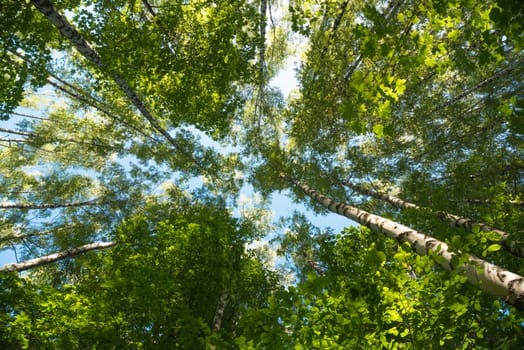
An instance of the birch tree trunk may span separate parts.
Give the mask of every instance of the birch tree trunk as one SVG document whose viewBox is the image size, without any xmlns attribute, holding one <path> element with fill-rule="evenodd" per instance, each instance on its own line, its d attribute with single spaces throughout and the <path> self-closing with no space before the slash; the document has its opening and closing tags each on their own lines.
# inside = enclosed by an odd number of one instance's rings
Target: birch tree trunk
<svg viewBox="0 0 524 350">
<path fill-rule="evenodd" d="M 488 232 L 494 232 L 499 235 L 499 243 L 509 252 L 518 257 L 524 257 L 524 242 L 518 241 L 511 241 L 511 237 L 509 233 L 480 222 L 476 222 L 470 219 L 452 214 L 445 211 L 438 211 L 434 213 L 440 220 L 449 222 L 450 225 L 454 227 L 460 227 L 469 232 L 473 232 L 473 227 L 478 227 L 481 231 Z M 350 188 L 358 193 L 382 200 L 400 209 L 406 209 L 410 208 L 417 209 L 421 209 L 421 207 L 413 203 L 405 201 L 397 197 L 369 189 L 362 186 L 344 181 L 341 184 Z"/>
<path fill-rule="evenodd" d="M 160 125 L 158 121 L 151 113 L 134 90 L 129 85 L 122 76 L 117 73 L 110 70 L 108 66 L 99 55 L 70 23 L 65 17 L 61 15 L 50 0 L 32 0 L 33 5 L 56 27 L 64 37 L 70 41 L 82 56 L 88 60 L 104 73 L 109 75 L 111 78 L 120 88 L 124 92 L 131 102 L 140 112 L 157 132 L 164 136 L 177 151 L 182 151 L 174 138 Z"/>
<path fill-rule="evenodd" d="M 221 294 L 217 307 L 214 317 L 212 325 L 212 331 L 215 332 L 219 330 L 220 330 L 222 320 L 226 305 L 227 305 L 228 292 L 224 289 Z"/>
<path fill-rule="evenodd" d="M 216 332 L 220 330 L 225 308 L 227 304 L 228 294 L 228 290 L 224 289 L 221 294 L 219 300 L 214 316 L 211 328 L 212 332 Z M 216 350 L 216 346 L 212 344 L 211 349 L 212 350 Z"/>
<path fill-rule="evenodd" d="M 114 242 L 97 242 L 84 245 L 79 247 L 73 248 L 60 252 L 40 257 L 33 259 L 20 263 L 7 264 L 0 268 L 0 271 L 18 271 L 18 272 L 30 269 L 36 267 L 52 263 L 63 259 L 81 254 L 89 251 L 94 250 L 109 248 L 114 246 L 118 243 L 113 241 Z"/>
<path fill-rule="evenodd" d="M 383 234 L 400 242 L 408 242 L 419 255 L 426 255 L 430 250 L 443 258 L 441 264 L 445 269 L 463 274 L 471 284 L 478 286 L 487 293 L 501 298 L 506 302 L 524 311 L 524 278 L 512 272 L 473 256 L 469 256 L 467 262 L 460 266 L 454 266 L 451 259 L 457 254 L 450 251 L 447 244 L 432 237 L 395 222 L 334 200 L 316 191 L 300 181 L 281 176 L 284 180 L 298 188 L 311 198 L 331 211 L 355 221 L 375 231 Z"/>
<path fill-rule="evenodd" d="M 41 204 L 31 203 L 0 203 L 0 209 L 26 209 L 30 210 L 35 209 L 51 209 L 72 207 L 93 206 L 103 204 L 96 200 L 91 200 L 89 201 L 76 202 L 66 203 L 45 203 Z"/>
</svg>

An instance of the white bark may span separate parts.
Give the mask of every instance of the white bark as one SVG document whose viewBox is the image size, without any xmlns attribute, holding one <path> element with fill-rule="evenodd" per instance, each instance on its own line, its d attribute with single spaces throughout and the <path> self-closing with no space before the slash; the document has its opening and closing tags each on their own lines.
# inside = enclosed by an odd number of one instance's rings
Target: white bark
<svg viewBox="0 0 524 350">
<path fill-rule="evenodd" d="M 81 254 L 89 251 L 94 250 L 109 248 L 115 246 L 118 242 L 97 242 L 88 244 L 78 247 L 69 249 L 64 251 L 33 259 L 24 262 L 4 265 L 4 266 L 0 268 L 0 271 L 18 271 L 18 272 L 30 269 L 36 267 L 52 263 L 63 259 Z"/>
<path fill-rule="evenodd" d="M 211 328 L 212 332 L 216 332 L 220 330 L 224 313 L 227 303 L 228 296 L 228 292 L 225 288 L 221 294 L 219 300 L 214 316 Z M 212 350 L 216 350 L 216 347 L 217 346 L 213 345 L 209 348 Z"/>
<path fill-rule="evenodd" d="M 228 294 L 227 290 L 223 290 L 220 297 L 214 317 L 212 325 L 212 331 L 216 331 L 220 330 L 221 325 L 223 316 L 227 302 Z"/>
<path fill-rule="evenodd" d="M 72 43 L 78 52 L 103 72 L 109 75 L 113 81 L 117 84 L 126 95 L 132 103 L 156 130 L 162 135 L 179 151 L 181 150 L 176 141 L 159 123 L 144 104 L 140 98 L 124 79 L 117 73 L 113 71 L 105 64 L 100 56 L 81 35 L 69 22 L 66 18 L 59 13 L 51 1 L 47 0 L 32 0 L 33 5 L 60 31 L 60 33 Z"/>
<path fill-rule="evenodd" d="M 469 256 L 467 262 L 460 266 L 453 266 L 452 259 L 456 253 L 450 251 L 447 244 L 432 237 L 395 222 L 348 205 L 331 199 L 317 192 L 305 184 L 282 176 L 287 181 L 293 184 L 314 200 L 333 212 L 342 215 L 363 225 L 376 232 L 381 232 L 386 236 L 401 242 L 409 242 L 413 250 L 422 255 L 426 255 L 430 250 L 444 258 L 440 264 L 449 271 L 456 271 L 466 276 L 471 284 L 476 285 L 489 294 L 502 298 L 506 302 L 524 310 L 524 278 L 512 272 L 473 256 Z"/>
<path fill-rule="evenodd" d="M 51 209 L 71 207 L 91 206 L 103 204 L 94 199 L 90 201 L 77 202 L 65 203 L 46 203 L 42 204 L 28 203 L 0 203 L 0 209 L 28 209 L 26 210 L 35 209 Z"/>
<path fill-rule="evenodd" d="M 505 249 L 516 256 L 524 257 L 524 244 L 520 241 L 511 241 L 510 234 L 502 230 L 495 228 L 483 223 L 473 221 L 471 219 L 459 216 L 443 211 L 439 211 L 434 213 L 443 221 L 447 221 L 451 226 L 464 228 L 467 232 L 472 232 L 473 227 L 478 227 L 481 231 L 488 232 L 494 232 L 500 236 L 499 242 Z M 408 202 L 394 196 L 371 190 L 359 185 L 346 182 L 340 182 L 344 185 L 361 194 L 366 195 L 383 200 L 399 209 L 407 209 L 411 208 L 416 209 L 421 209 L 421 207 L 413 203 Z"/>
</svg>

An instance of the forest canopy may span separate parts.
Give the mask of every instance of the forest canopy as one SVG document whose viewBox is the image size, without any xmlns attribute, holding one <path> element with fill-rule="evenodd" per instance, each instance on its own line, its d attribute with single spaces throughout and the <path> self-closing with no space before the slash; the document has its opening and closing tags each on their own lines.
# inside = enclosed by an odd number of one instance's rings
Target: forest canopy
<svg viewBox="0 0 524 350">
<path fill-rule="evenodd" d="M 0 267 L 0 349 L 520 349 L 524 344 L 524 11 L 518 0 L 380 0 L 376 1 L 346 0 L 175 0 L 4 0 L 0 5 L 0 229 L 0 257 L 13 252 L 16 259 Z M 275 81 L 293 59 L 298 86 L 285 96 Z M 308 209 L 288 214 L 278 212 L 272 199 L 278 194 Z M 329 211 L 349 220 L 340 231 L 315 222 Z"/>
</svg>

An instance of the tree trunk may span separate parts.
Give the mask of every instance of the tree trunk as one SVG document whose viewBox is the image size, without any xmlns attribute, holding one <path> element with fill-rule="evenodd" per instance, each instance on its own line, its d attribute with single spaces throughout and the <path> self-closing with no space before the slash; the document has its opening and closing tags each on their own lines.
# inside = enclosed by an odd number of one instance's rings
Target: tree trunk
<svg viewBox="0 0 524 350">
<path fill-rule="evenodd" d="M 492 227 L 486 224 L 472 221 L 473 220 L 442 211 L 433 212 L 440 220 L 449 222 L 450 225 L 454 227 L 460 227 L 469 232 L 473 232 L 473 227 L 478 227 L 481 231 L 488 232 L 494 232 L 500 236 L 499 243 L 509 252 L 518 257 L 524 257 L 524 244 L 520 241 L 512 241 L 509 233 Z M 410 208 L 417 209 L 421 209 L 421 207 L 413 203 L 408 202 L 394 196 L 372 190 L 359 185 L 346 182 L 340 182 L 344 185 L 361 194 L 385 201 L 399 209 L 406 209 Z"/>
<path fill-rule="evenodd" d="M 215 332 L 219 330 L 220 329 L 223 316 L 227 302 L 228 294 L 227 290 L 224 289 L 221 294 L 217 307 L 214 317 L 212 325 L 212 331 Z"/>
<path fill-rule="evenodd" d="M 113 241 L 114 242 L 99 242 L 87 244 L 79 247 L 69 249 L 64 251 L 33 259 L 20 263 L 8 264 L 3 266 L 0 271 L 18 271 L 18 272 L 30 269 L 36 267 L 52 263 L 63 259 L 81 254 L 89 251 L 94 250 L 109 248 L 114 246 L 118 243 Z"/>
<path fill-rule="evenodd" d="M 267 0 L 261 0 L 260 5 L 260 21 L 259 25 L 260 41 L 260 47 L 259 54 L 260 64 L 259 71 L 261 84 L 263 84 L 265 80 L 265 75 L 266 68 L 265 55 L 266 43 L 265 45 L 266 36 L 267 14 L 268 5 Z"/>
<path fill-rule="evenodd" d="M 224 289 L 221 294 L 219 300 L 214 316 L 212 324 L 211 329 L 212 332 L 216 332 L 220 330 L 223 317 L 226 305 L 227 305 L 228 293 L 227 289 Z M 211 345 L 210 349 L 212 350 L 216 350 L 216 346 L 215 345 Z"/>
<path fill-rule="evenodd" d="M 337 201 L 331 199 L 311 188 L 302 182 L 282 176 L 283 179 L 297 187 L 311 198 L 331 211 L 344 216 L 361 224 L 376 232 L 380 232 L 389 237 L 401 242 L 408 242 L 419 255 L 427 255 L 429 250 L 443 258 L 440 264 L 449 271 L 456 271 L 466 276 L 471 284 L 476 285 L 489 294 L 502 298 L 506 302 L 524 311 L 524 278 L 512 272 L 470 255 L 466 263 L 460 266 L 453 266 L 452 259 L 456 253 L 450 252 L 447 244 L 432 237 L 416 231 L 406 226 Z"/>
<path fill-rule="evenodd" d="M 8 138 L 0 137 L 0 142 L 7 142 L 9 145 L 10 148 L 11 144 L 12 143 L 24 143 L 28 141 L 26 139 L 22 139 Z"/>
<path fill-rule="evenodd" d="M 175 139 L 164 129 L 161 126 L 154 116 L 149 111 L 140 98 L 124 79 L 117 72 L 111 72 L 98 54 L 72 25 L 68 21 L 65 17 L 60 14 L 54 6 L 52 2 L 48 0 L 32 0 L 33 5 L 59 30 L 62 35 L 72 43 L 79 53 L 92 63 L 104 73 L 109 75 L 113 81 L 117 84 L 126 95 L 132 103 L 156 130 L 167 139 L 176 150 L 181 151 Z"/>
<path fill-rule="evenodd" d="M 446 108 L 452 105 L 458 101 L 466 97 L 477 90 L 489 84 L 502 76 L 510 73 L 517 67 L 512 66 L 500 70 L 496 72 L 491 76 L 481 81 L 472 87 L 464 91 L 450 100 L 441 104 L 433 109 L 430 113 L 431 114 L 435 112 Z"/>
<path fill-rule="evenodd" d="M 51 209 L 72 207 L 91 206 L 99 205 L 103 203 L 96 200 L 92 200 L 90 201 L 77 202 L 65 203 L 46 203 L 42 204 L 28 203 L 10 203 L 0 204 L 0 209 Z"/>
<path fill-rule="evenodd" d="M 0 128 L 0 132 L 8 133 L 10 134 L 14 134 L 22 136 L 32 136 L 32 134 L 30 133 L 20 131 L 9 129 L 4 128 Z"/>
</svg>

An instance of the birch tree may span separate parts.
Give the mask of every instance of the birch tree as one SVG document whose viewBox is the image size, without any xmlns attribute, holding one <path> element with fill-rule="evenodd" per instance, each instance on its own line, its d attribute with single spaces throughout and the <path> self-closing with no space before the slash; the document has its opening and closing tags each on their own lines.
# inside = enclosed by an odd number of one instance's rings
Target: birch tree
<svg viewBox="0 0 524 350">
<path fill-rule="evenodd" d="M 478 285 L 488 293 L 498 296 L 522 309 L 524 306 L 522 302 L 524 295 L 524 278 L 518 275 L 470 255 L 464 263 L 459 256 L 455 264 L 460 266 L 455 267 L 452 261 L 454 254 L 448 250 L 448 246 L 443 242 L 394 222 L 331 199 L 316 191 L 298 180 L 285 179 L 296 186 L 315 201 L 332 211 L 345 216 L 375 231 L 380 232 L 391 238 L 396 239 L 401 243 L 408 242 L 414 251 L 420 254 L 427 254 L 430 250 L 444 259 L 437 258 L 446 269 L 452 270 L 457 268 L 465 274 L 470 282 Z"/>
<path fill-rule="evenodd" d="M 34 0 L 26 2 L 7 0 L 0 5 L 0 70 L 5 78 L 0 84 L 0 139 L 0 250 L 14 249 L 18 261 L 0 268 L 0 347 L 10 348 L 249 348 L 518 348 L 522 342 L 522 258 L 507 253 L 496 243 L 509 232 L 513 241 L 524 241 L 522 207 L 523 179 L 522 12 L 517 1 L 289 1 L 287 11 L 274 1 L 66 1 Z M 296 213 L 274 225 L 257 225 L 259 210 L 251 219 L 240 219 L 239 191 L 257 191 L 268 201 L 277 190 L 320 215 L 330 211 L 349 216 L 358 226 L 335 232 L 315 227 L 315 216 Z M 271 83 L 298 42 L 308 43 L 295 68 L 299 86 L 287 99 Z M 467 232 L 443 223 L 432 213 L 443 213 L 456 224 L 476 222 Z M 382 192 L 402 193 L 403 201 L 369 191 L 365 184 L 377 184 Z M 354 190 L 333 184 L 332 179 L 349 179 Z M 268 263 L 265 253 L 285 258 Z M 385 200 L 413 210 L 391 208 Z M 249 248 L 267 243 L 266 251 Z"/>
<path fill-rule="evenodd" d="M 476 229 L 488 233 L 492 233 L 493 240 L 501 242 L 502 246 L 507 249 L 511 253 L 524 258 L 524 251 L 522 251 L 521 242 L 511 242 L 510 234 L 501 230 L 492 227 L 483 223 L 474 222 L 470 219 L 459 216 L 443 211 L 434 212 L 437 217 L 455 227 L 460 227 L 465 229 L 466 231 L 471 232 Z M 360 185 L 350 183 L 345 181 L 340 184 L 346 186 L 360 194 L 370 196 L 374 198 L 382 200 L 400 209 L 421 209 L 421 207 L 413 203 L 405 201 L 395 196 L 373 190 Z"/>
</svg>

